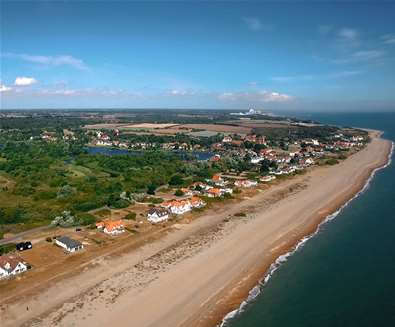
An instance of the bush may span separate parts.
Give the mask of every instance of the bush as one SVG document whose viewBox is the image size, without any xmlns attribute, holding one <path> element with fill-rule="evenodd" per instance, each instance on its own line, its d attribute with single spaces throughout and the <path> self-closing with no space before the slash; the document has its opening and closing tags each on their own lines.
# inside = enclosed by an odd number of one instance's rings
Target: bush
<svg viewBox="0 0 395 327">
<path fill-rule="evenodd" d="M 327 159 L 325 163 L 328 165 L 335 165 L 339 163 L 340 162 L 336 159 L 332 158 L 328 159 Z"/>
<path fill-rule="evenodd" d="M 178 188 L 175 192 L 175 195 L 178 196 L 183 196 L 184 194 L 184 192 L 179 189 Z"/>
<path fill-rule="evenodd" d="M 135 212 L 131 212 L 127 214 L 124 218 L 130 220 L 136 220 L 136 218 L 137 214 Z"/>
<path fill-rule="evenodd" d="M 157 186 L 153 184 L 149 184 L 151 185 L 148 185 L 147 192 L 147 194 L 154 195 L 155 193 L 155 189 L 156 191 Z"/>
<path fill-rule="evenodd" d="M 111 204 L 112 207 L 118 209 L 125 208 L 129 206 L 130 205 L 129 201 L 123 199 L 119 199 L 117 200 Z"/>
<path fill-rule="evenodd" d="M 15 248 L 15 244 L 7 243 L 9 244 L 0 245 L 0 255 L 2 255 L 10 252 L 14 250 Z"/>
<path fill-rule="evenodd" d="M 75 203 L 73 206 L 73 208 L 77 211 L 81 211 L 85 212 L 98 208 L 102 206 L 102 203 L 90 201 L 88 201 L 86 202 Z"/>
<path fill-rule="evenodd" d="M 243 212 L 239 212 L 237 213 L 233 216 L 240 217 L 246 217 L 246 214 Z"/>
<path fill-rule="evenodd" d="M 51 243 L 52 242 L 52 238 L 51 237 L 47 237 L 46 240 L 47 242 Z"/>
<path fill-rule="evenodd" d="M 84 226 L 93 224 L 97 221 L 96 220 L 95 216 L 92 215 L 87 213 L 82 213 L 84 214 L 79 214 L 78 217 L 82 226 L 83 224 Z"/>
</svg>

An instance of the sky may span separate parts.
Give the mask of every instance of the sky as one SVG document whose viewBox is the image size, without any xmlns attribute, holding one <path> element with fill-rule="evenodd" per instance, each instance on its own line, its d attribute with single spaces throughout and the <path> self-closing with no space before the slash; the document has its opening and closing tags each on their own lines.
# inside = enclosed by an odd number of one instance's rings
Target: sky
<svg viewBox="0 0 395 327">
<path fill-rule="evenodd" d="M 199 2 L 61 1 L 1 1 L 0 109 L 59 108 L 183 108 L 246 109 L 251 107 L 264 110 L 364 111 L 395 110 L 395 2 L 364 1 L 330 2 L 317 1 L 259 2 Z"/>
</svg>

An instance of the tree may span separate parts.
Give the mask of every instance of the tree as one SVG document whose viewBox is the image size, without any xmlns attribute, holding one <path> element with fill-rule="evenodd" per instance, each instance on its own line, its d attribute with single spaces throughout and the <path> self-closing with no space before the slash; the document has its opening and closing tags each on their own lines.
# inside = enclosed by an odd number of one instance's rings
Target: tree
<svg viewBox="0 0 395 327">
<path fill-rule="evenodd" d="M 184 181 L 181 175 L 179 174 L 175 174 L 177 175 L 174 175 L 170 178 L 169 185 L 174 186 L 179 186 L 183 185 Z"/>
<path fill-rule="evenodd" d="M 147 194 L 154 195 L 155 193 L 155 191 L 157 187 L 155 184 L 150 184 L 149 186 L 148 184 L 147 190 Z"/>
<path fill-rule="evenodd" d="M 175 192 L 175 195 L 178 196 L 183 196 L 184 194 L 184 192 L 179 189 L 178 188 Z"/>
</svg>

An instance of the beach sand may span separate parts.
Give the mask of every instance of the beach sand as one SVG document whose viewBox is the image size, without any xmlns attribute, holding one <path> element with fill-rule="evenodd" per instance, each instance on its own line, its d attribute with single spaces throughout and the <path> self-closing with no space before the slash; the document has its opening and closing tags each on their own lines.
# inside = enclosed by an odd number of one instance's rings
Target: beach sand
<svg viewBox="0 0 395 327">
<path fill-rule="evenodd" d="M 80 274 L 50 285 L 40 293 L 15 299 L 4 297 L 0 301 L 1 309 L 1 326 L 33 325 L 38 326 L 173 326 L 216 326 L 227 313 L 238 307 L 248 295 L 249 290 L 255 286 L 278 256 L 289 251 L 301 238 L 314 232 L 319 224 L 330 214 L 334 212 L 361 190 L 374 169 L 386 164 L 391 147 L 391 143 L 378 137 L 377 132 L 367 147 L 336 166 L 317 167 L 305 174 L 286 181 L 236 205 L 229 206 L 215 213 L 211 213 L 188 224 L 176 226 L 175 230 L 161 239 L 114 259 L 101 258 L 93 268 L 88 268 Z M 234 217 L 237 212 L 246 212 L 248 217 Z"/>
</svg>

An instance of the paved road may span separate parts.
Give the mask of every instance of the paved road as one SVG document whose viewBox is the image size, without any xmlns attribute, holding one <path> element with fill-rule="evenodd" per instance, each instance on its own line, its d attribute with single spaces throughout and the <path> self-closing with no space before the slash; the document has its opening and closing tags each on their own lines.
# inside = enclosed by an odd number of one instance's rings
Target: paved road
<svg viewBox="0 0 395 327">
<path fill-rule="evenodd" d="M 14 243 L 18 241 L 27 240 L 28 240 L 31 235 L 35 233 L 45 231 L 51 229 L 49 228 L 53 228 L 53 226 L 41 226 L 43 227 L 38 227 L 27 231 L 16 234 L 14 236 L 7 238 L 1 239 L 0 241 L 0 245 L 6 244 L 9 243 Z"/>
</svg>

